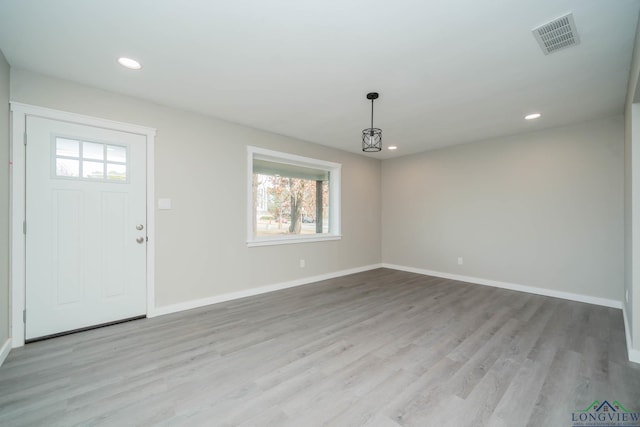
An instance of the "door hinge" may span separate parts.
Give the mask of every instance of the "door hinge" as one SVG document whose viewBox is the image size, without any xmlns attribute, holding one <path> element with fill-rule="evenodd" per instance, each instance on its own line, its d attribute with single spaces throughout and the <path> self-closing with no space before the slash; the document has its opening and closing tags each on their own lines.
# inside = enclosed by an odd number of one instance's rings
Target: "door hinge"
<svg viewBox="0 0 640 427">
<path fill-rule="evenodd" d="M 26 310 L 23 310 L 23 323 L 27 324 L 26 323 Z"/>
<path fill-rule="evenodd" d="M 24 137 L 23 142 L 26 147 L 27 143 L 27 133 L 25 130 L 24 135 Z"/>
<path fill-rule="evenodd" d="M 23 234 L 25 234 L 26 236 L 27 228 L 26 220 L 24 221 L 23 222 Z"/>
</svg>

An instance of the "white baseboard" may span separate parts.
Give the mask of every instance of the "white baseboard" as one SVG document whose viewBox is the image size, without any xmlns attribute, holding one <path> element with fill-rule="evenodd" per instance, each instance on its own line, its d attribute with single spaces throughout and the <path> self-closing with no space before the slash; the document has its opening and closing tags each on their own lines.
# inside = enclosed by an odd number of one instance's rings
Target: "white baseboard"
<svg viewBox="0 0 640 427">
<path fill-rule="evenodd" d="M 11 338 L 7 338 L 7 339 L 4 343 L 0 349 L 0 365 L 1 367 L 9 354 L 10 351 L 12 347 L 11 342 Z"/>
<path fill-rule="evenodd" d="M 365 266 L 326 274 L 308 277 L 291 281 L 285 282 L 229 293 L 214 296 L 160 307 L 155 307 L 153 311 L 153 316 L 159 316 L 214 304 L 247 297 L 280 290 L 300 286 L 306 285 L 325 280 L 371 270 L 382 267 L 381 263 L 372 265 Z"/>
<path fill-rule="evenodd" d="M 471 283 L 518 291 L 564 299 L 574 301 L 598 305 L 613 308 L 621 309 L 623 305 L 621 301 L 572 293 L 516 284 L 473 277 L 455 274 L 446 273 L 430 270 L 416 268 L 383 263 L 382 267 L 398 270 L 433 276 Z"/>
<path fill-rule="evenodd" d="M 623 310 L 623 316 L 625 329 L 628 357 L 631 362 L 640 363 L 640 350 L 634 350 L 632 343 L 631 330 L 629 326 L 629 323 L 627 315 L 626 309 L 623 305 L 622 312 Z"/>
</svg>

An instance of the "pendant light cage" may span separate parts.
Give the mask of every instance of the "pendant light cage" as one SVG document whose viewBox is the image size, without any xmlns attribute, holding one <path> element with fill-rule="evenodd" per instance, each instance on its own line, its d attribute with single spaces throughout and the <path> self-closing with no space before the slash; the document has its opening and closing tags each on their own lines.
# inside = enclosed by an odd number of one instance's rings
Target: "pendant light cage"
<svg viewBox="0 0 640 427">
<path fill-rule="evenodd" d="M 374 128 L 373 123 L 373 104 L 374 100 L 378 98 L 379 94 L 375 92 L 367 93 L 367 99 L 371 100 L 371 127 L 363 130 L 362 133 L 362 152 L 378 152 L 382 150 L 382 131 L 378 128 Z"/>
<path fill-rule="evenodd" d="M 377 128 L 370 128 L 362 130 L 362 150 L 365 152 L 377 152 L 381 151 L 382 147 L 381 138 L 382 140 L 381 129 Z"/>
</svg>

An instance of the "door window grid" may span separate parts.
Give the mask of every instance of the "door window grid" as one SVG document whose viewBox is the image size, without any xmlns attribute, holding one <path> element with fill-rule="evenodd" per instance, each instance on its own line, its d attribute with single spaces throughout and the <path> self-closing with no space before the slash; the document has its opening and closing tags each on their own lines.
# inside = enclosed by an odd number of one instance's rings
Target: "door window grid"
<svg viewBox="0 0 640 427">
<path fill-rule="evenodd" d="M 96 181 L 127 182 L 127 147 L 123 146 L 75 140 L 61 137 L 55 137 L 55 177 Z"/>
</svg>

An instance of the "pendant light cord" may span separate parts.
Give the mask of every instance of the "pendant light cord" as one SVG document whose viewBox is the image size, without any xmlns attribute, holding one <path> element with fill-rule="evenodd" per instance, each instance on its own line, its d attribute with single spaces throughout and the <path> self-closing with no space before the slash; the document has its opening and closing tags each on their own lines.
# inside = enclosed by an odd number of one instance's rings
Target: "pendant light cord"
<svg viewBox="0 0 640 427">
<path fill-rule="evenodd" d="M 373 129 L 373 113 L 374 105 L 373 107 L 374 101 L 374 99 L 371 99 L 372 106 L 371 109 L 371 129 Z"/>
</svg>

